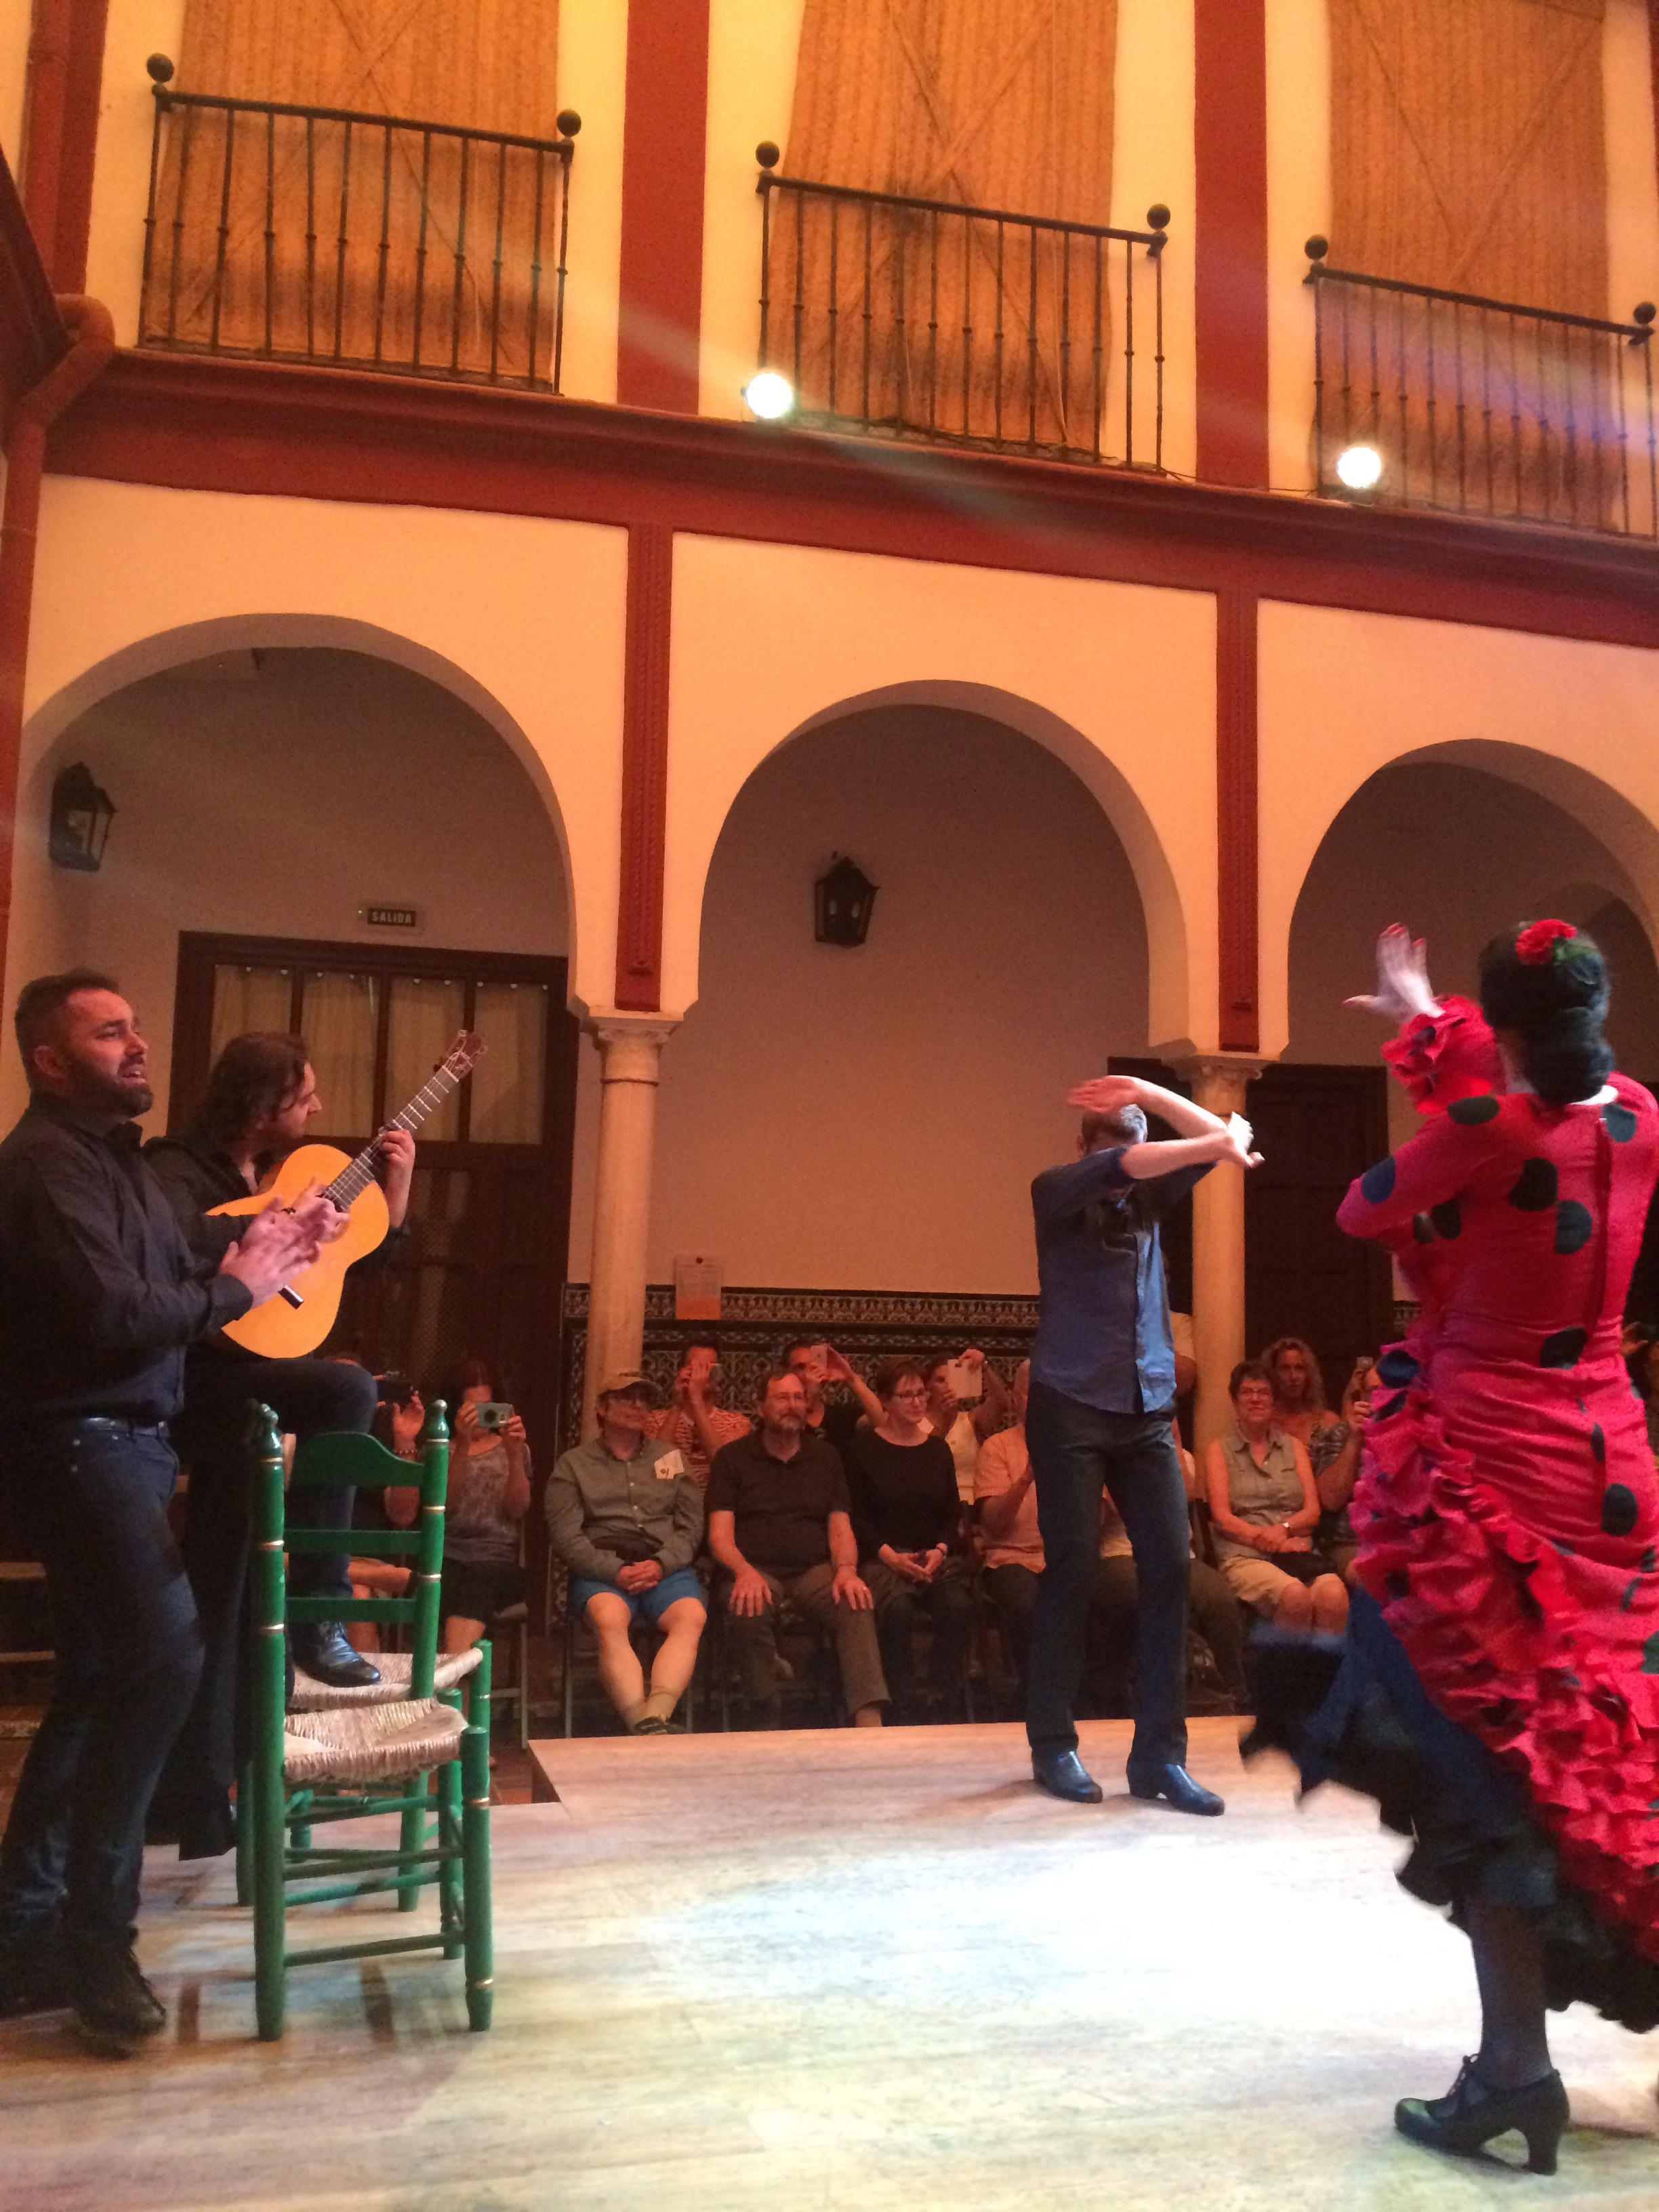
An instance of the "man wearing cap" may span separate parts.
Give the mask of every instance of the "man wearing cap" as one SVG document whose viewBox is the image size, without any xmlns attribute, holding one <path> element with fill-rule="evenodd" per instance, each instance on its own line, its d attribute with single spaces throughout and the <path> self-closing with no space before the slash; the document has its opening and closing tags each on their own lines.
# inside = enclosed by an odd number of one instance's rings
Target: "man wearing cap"
<svg viewBox="0 0 1659 2212">
<path fill-rule="evenodd" d="M 598 1395 L 599 1433 L 560 1457 L 546 1486 L 545 1510 L 552 1549 L 569 1570 L 568 1612 L 586 1619 L 597 1640 L 600 1675 L 609 1697 L 633 1734 L 662 1734 L 692 1676 L 706 1613 L 702 1584 L 691 1564 L 702 1538 L 703 1492 L 678 1448 L 647 1434 L 659 1401 L 655 1389 L 637 1369 L 609 1375 Z M 641 1614 L 664 1634 L 647 1684 L 629 1634 L 632 1622 Z"/>
</svg>

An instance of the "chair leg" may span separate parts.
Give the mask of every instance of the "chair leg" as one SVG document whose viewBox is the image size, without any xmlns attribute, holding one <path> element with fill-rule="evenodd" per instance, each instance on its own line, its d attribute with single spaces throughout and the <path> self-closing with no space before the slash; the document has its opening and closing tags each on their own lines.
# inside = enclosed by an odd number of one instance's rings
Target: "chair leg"
<svg viewBox="0 0 1659 2212">
<path fill-rule="evenodd" d="M 568 1739 L 574 1735 L 574 1621 L 567 1604 L 562 1636 L 562 1734 Z"/>
<path fill-rule="evenodd" d="M 240 1770 L 237 1787 L 235 1857 L 236 1902 L 244 1910 L 252 1905 L 254 1896 L 254 1833 L 256 1795 L 252 1763 L 245 1761 Z"/>
<path fill-rule="evenodd" d="M 465 1958 L 469 2027 L 476 2033 L 489 2028 L 493 2006 L 493 1941 L 489 1751 L 489 1655 L 486 1645 L 461 1745 L 462 1833 L 465 1902 Z"/>
<path fill-rule="evenodd" d="M 441 1926 L 453 1939 L 445 1943 L 442 1955 L 450 1960 L 463 1954 L 466 1912 L 463 1864 L 456 1856 L 447 1856 L 440 1862 L 437 1881 Z M 463 1850 L 464 1824 L 463 1778 L 460 1760 L 450 1759 L 439 1771 L 434 1778 L 437 1798 L 437 1829 L 439 1843 L 447 1852 L 458 1852 Z"/>
<path fill-rule="evenodd" d="M 406 1859 L 426 1848 L 428 1831 L 426 1807 L 427 1777 L 410 1785 L 411 1795 L 419 1788 L 421 1802 L 406 1808 L 400 1817 L 399 1851 Z M 398 1891 L 398 1910 L 401 1912 L 414 1912 L 418 1907 L 419 1890 L 412 1887 L 404 1887 Z"/>
<path fill-rule="evenodd" d="M 527 1619 L 519 1624 L 516 1633 L 517 1659 L 518 1735 L 520 1751 L 527 1749 L 530 1735 L 530 1713 L 528 1696 L 528 1671 L 530 1651 L 529 1626 Z"/>
<path fill-rule="evenodd" d="M 278 2041 L 283 2033 L 285 2007 L 285 1796 L 280 1766 L 272 1775 L 249 1771 L 252 1789 L 252 1824 L 254 1832 L 252 1844 L 257 2031 L 260 2040 Z"/>
</svg>

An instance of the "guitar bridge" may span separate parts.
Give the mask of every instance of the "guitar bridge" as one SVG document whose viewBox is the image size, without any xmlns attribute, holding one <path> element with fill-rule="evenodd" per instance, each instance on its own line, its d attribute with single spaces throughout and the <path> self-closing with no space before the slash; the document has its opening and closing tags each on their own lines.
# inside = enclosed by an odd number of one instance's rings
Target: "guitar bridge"
<svg viewBox="0 0 1659 2212">
<path fill-rule="evenodd" d="M 305 1301 L 303 1296 L 289 1286 L 284 1285 L 277 1293 L 290 1307 L 296 1310 L 303 1306 Z"/>
</svg>

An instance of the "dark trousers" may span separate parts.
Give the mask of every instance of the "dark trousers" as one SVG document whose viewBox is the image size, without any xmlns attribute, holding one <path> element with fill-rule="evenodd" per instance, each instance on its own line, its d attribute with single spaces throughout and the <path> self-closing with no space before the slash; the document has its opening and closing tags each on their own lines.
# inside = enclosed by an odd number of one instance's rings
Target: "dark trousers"
<svg viewBox="0 0 1659 2212">
<path fill-rule="evenodd" d="M 1093 1653 L 1104 1694 L 1110 1703 L 1127 1703 L 1139 1610 L 1137 1568 L 1132 1558 L 1119 1556 L 1098 1561 L 1092 1603 Z M 1218 1571 L 1195 1559 L 1190 1569 L 1189 1612 L 1192 1624 L 1210 1648 L 1221 1682 L 1242 1712 L 1245 1701 L 1244 1616 L 1230 1585 Z"/>
<path fill-rule="evenodd" d="M 175 1431 L 189 1480 L 182 1551 L 202 1626 L 204 1656 L 200 1688 L 158 1793 L 157 1814 L 178 1828 L 185 1854 L 227 1850 L 233 1840 L 226 1796 L 237 1771 L 246 1641 L 245 1602 L 251 1547 L 253 1462 L 248 1436 L 248 1403 L 256 1399 L 274 1407 L 280 1429 L 303 1439 L 328 1431 L 367 1431 L 374 1419 L 377 1394 L 373 1376 L 356 1365 L 311 1358 L 286 1360 L 246 1359 L 211 1351 L 192 1356 L 187 1368 L 185 1405 Z M 343 1615 L 350 1611 L 349 1554 L 293 1554 L 288 1582 L 293 1594 L 338 1596 Z M 291 1528 L 343 1525 L 352 1519 L 354 1492 L 305 1488 L 291 1493 L 285 1516 Z"/>
<path fill-rule="evenodd" d="M 925 1585 L 906 1579 L 879 1559 L 863 1562 L 860 1571 L 874 1597 L 878 1637 L 884 1673 L 894 1701 L 902 1705 L 913 1692 L 913 1639 L 915 1630 L 925 1620 L 931 1628 L 934 1641 L 930 1684 L 935 1695 L 959 1692 L 975 1618 L 973 1593 L 963 1561 L 947 1558 L 933 1583 Z"/>
<path fill-rule="evenodd" d="M 179 1465 L 164 1430 L 117 1420 L 84 1419 L 9 1433 L 0 1451 L 0 1471 L 19 1529 L 46 1569 L 57 1660 L 52 1702 L 26 1759 L 0 1850 L 0 1936 L 13 1936 L 58 1924 L 79 1937 L 130 1944 L 137 1911 L 145 1815 L 166 1757 L 190 1709 L 201 1668 L 201 1638 L 192 1594 L 167 1521 Z"/>
<path fill-rule="evenodd" d="M 1108 1491 L 1128 1532 L 1138 1575 L 1132 1764 L 1148 1765 L 1186 1759 L 1185 1668 L 1190 1558 L 1187 1502 L 1169 1413 L 1121 1414 L 1097 1410 L 1033 1382 L 1025 1423 L 1046 1560 L 1033 1619 L 1027 1671 L 1027 1729 L 1033 1751 L 1046 1753 L 1076 1748 L 1073 1708 L 1083 1673 L 1090 1601 L 1098 1561 L 1101 1490 Z"/>
</svg>

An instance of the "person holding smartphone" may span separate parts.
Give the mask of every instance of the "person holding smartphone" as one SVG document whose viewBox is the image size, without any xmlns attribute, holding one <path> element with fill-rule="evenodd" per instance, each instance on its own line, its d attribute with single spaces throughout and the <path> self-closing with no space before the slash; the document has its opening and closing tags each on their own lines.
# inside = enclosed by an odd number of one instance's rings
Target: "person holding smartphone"
<svg viewBox="0 0 1659 2212">
<path fill-rule="evenodd" d="M 497 1397 L 495 1376 L 486 1361 L 474 1358 L 464 1361 L 449 1399 L 454 1409 L 445 1518 L 445 1543 L 441 1607 L 446 1652 L 465 1652 L 482 1639 L 491 1620 L 526 1597 L 526 1573 L 520 1556 L 520 1528 L 531 1504 L 531 1462 L 524 1424 L 509 1402 Z M 393 1520 L 411 1526 L 418 1507 L 418 1489 L 386 1492 L 387 1513 Z"/>
<path fill-rule="evenodd" d="M 702 1486 L 706 1487 L 713 1455 L 725 1444 L 750 1433 L 752 1425 L 746 1416 L 717 1403 L 721 1375 L 720 1343 L 710 1334 L 690 1337 L 684 1345 L 669 1406 L 654 1413 L 647 1433 L 679 1450 L 687 1469 Z"/>
<path fill-rule="evenodd" d="M 1186 1773 L 1185 1680 L 1189 1569 L 1188 1501 L 1171 1428 L 1177 1386 L 1158 1221 L 1218 1161 L 1247 1170 L 1257 1164 L 1249 1124 L 1236 1115 L 1224 1121 L 1182 1097 L 1133 1077 L 1108 1076 L 1079 1085 L 1068 1102 L 1084 1112 L 1075 1160 L 1041 1173 L 1031 1184 L 1041 1296 L 1026 1420 L 1045 1561 L 1032 1624 L 1027 1674 L 1027 1726 L 1036 1783 L 1071 1802 L 1099 1802 L 1103 1793 L 1080 1763 L 1073 1710 L 1083 1669 L 1090 1599 L 1096 1580 L 1102 1487 L 1109 1492 L 1127 1531 L 1138 1580 L 1133 1738 L 1127 1776 L 1132 1795 L 1198 1814 L 1220 1814 L 1224 1802 Z M 1174 1140 L 1147 1141 L 1147 1113 L 1156 1113 L 1177 1132 Z"/>
</svg>

